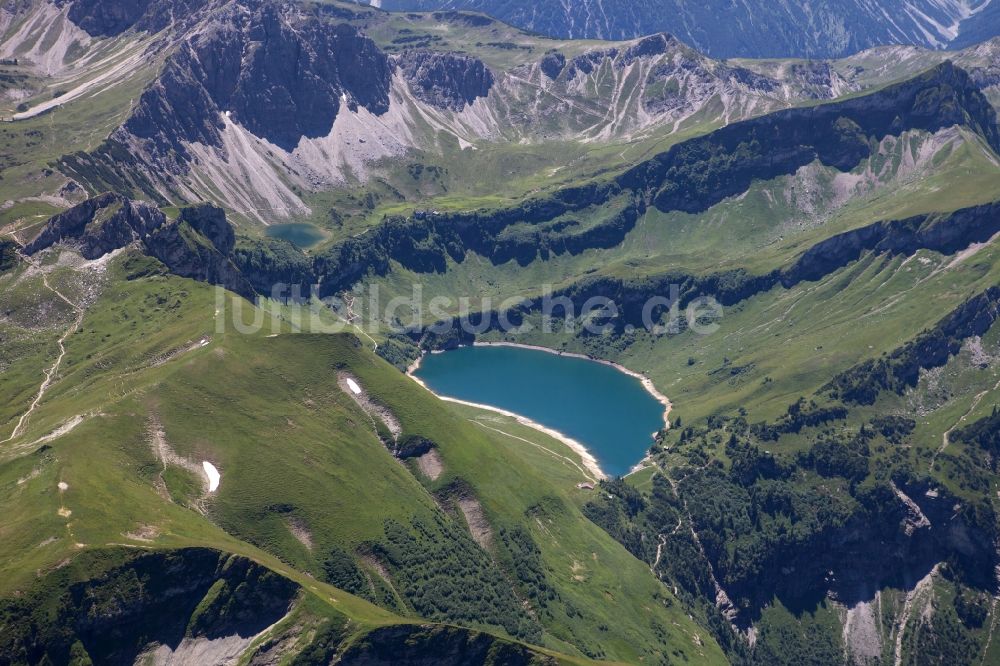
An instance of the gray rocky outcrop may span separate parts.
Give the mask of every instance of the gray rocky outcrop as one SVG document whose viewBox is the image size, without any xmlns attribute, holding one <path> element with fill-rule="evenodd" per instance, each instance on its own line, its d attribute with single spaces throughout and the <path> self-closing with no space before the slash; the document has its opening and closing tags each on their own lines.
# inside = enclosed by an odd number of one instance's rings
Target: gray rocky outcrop
<svg viewBox="0 0 1000 666">
<path fill-rule="evenodd" d="M 169 59 L 160 77 L 143 93 L 131 117 L 111 138 L 126 146 L 133 137 L 152 153 L 170 163 L 179 161 L 171 153 L 187 154 L 185 144 L 196 143 L 221 147 L 224 113 L 255 135 L 289 151 L 295 148 L 302 137 L 326 137 L 343 105 L 353 110 L 360 106 L 378 115 L 388 111 L 391 70 L 388 58 L 374 43 L 350 25 L 318 21 L 278 3 L 235 2 L 217 11 L 199 32 L 185 41 Z"/>
<path fill-rule="evenodd" d="M 422 101 L 435 107 L 460 111 L 477 99 L 487 96 L 494 83 L 493 72 L 480 60 L 470 56 L 453 53 L 442 53 L 426 51 L 409 51 L 398 57 L 397 63 L 404 77 L 408 81 L 415 96 Z"/>
<path fill-rule="evenodd" d="M 166 219 L 162 212 L 147 204 L 133 201 L 121 195 L 106 193 L 85 201 L 51 218 L 36 237 L 24 247 L 24 253 L 30 256 L 59 242 L 70 242 L 78 247 L 82 256 L 87 259 L 96 259 L 112 251 L 144 238 L 163 225 Z"/>
</svg>

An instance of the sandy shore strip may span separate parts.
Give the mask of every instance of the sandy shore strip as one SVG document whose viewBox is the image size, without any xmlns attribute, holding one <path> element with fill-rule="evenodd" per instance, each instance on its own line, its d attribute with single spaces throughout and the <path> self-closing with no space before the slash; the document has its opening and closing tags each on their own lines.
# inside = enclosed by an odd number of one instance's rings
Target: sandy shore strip
<svg viewBox="0 0 1000 666">
<path fill-rule="evenodd" d="M 636 464 L 623 476 L 628 477 L 635 474 L 655 465 L 652 457 L 648 452 L 645 457 Z"/>
<path fill-rule="evenodd" d="M 420 358 L 407 369 L 407 375 L 421 386 L 443 401 L 454 403 L 485 410 L 505 416 L 513 419 L 522 425 L 543 433 L 561 442 L 578 455 L 585 468 L 598 479 L 607 479 L 608 477 L 601 469 L 595 457 L 579 442 L 553 429 L 547 427 L 519 414 L 500 408 L 492 406 L 440 395 L 431 390 L 424 382 L 413 374 L 420 366 Z"/>
<path fill-rule="evenodd" d="M 420 379 L 413 374 L 419 369 L 423 359 L 422 355 L 406 368 L 406 374 L 424 388 L 442 400 L 495 412 L 514 419 L 521 424 L 544 433 L 563 443 L 580 456 L 585 467 L 601 480 L 609 477 L 601 470 L 596 458 L 579 442 L 557 431 L 547 427 L 519 414 L 496 407 L 443 396 L 436 394 Z M 610 366 L 621 372 L 639 380 L 645 390 L 664 407 L 663 420 L 665 429 L 670 427 L 669 416 L 673 406 L 668 398 L 659 391 L 648 377 L 611 361 L 596 358 L 582 354 L 557 350 L 541 346 L 506 342 L 474 342 L 472 346 L 506 346 L 541 351 L 547 353 L 581 359 Z M 651 462 L 648 453 L 641 461 L 631 468 L 628 474 L 632 474 L 645 468 Z M 430 353 L 443 353 L 443 351 L 434 351 Z"/>
</svg>

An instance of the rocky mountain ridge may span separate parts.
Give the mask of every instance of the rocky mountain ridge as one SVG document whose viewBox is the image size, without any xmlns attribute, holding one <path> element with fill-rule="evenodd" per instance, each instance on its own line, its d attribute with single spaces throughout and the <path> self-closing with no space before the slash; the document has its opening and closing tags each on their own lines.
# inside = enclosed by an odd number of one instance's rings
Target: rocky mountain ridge
<svg viewBox="0 0 1000 666">
<path fill-rule="evenodd" d="M 50 219 L 37 236 L 24 247 L 25 254 L 32 255 L 59 242 L 67 242 L 77 245 L 83 257 L 91 260 L 99 258 L 112 251 L 147 237 L 163 225 L 166 217 L 158 210 L 150 206 L 132 201 L 123 196 L 112 193 L 105 193 L 84 202 Z"/>
<path fill-rule="evenodd" d="M 717 57 L 839 57 L 876 45 L 901 44 L 935 48 L 960 48 L 998 34 L 997 4 L 988 0 L 897 2 L 872 4 L 856 0 L 799 3 L 727 2 L 716 0 L 695 5 L 674 0 L 643 0 L 637 3 L 612 0 L 584 0 L 570 5 L 549 0 L 538 3 L 510 0 L 489 3 L 482 0 L 383 0 L 371 4 L 395 11 L 472 10 L 490 14 L 519 27 L 555 37 L 621 40 L 661 31 L 670 31 L 691 45 Z"/>
<path fill-rule="evenodd" d="M 89 258 L 139 239 L 177 274 L 222 284 L 243 295 L 268 294 L 273 284 L 299 285 L 304 291 L 317 282 L 324 297 L 344 291 L 368 274 L 386 275 L 394 262 L 416 272 L 444 272 L 449 260 L 461 262 L 472 251 L 498 265 L 513 260 L 524 266 L 540 258 L 619 245 L 650 205 L 664 211 L 700 212 L 747 190 L 753 177 L 790 175 L 811 162 L 827 163 L 844 172 L 853 169 L 884 137 L 909 131 L 936 132 L 956 125 L 968 128 L 996 150 L 1000 150 L 1000 137 L 995 112 L 964 70 L 947 63 L 926 74 L 868 95 L 833 104 L 778 112 L 739 123 L 681 143 L 609 181 L 562 190 L 549 197 L 536 197 L 515 208 L 452 214 L 423 212 L 408 218 L 390 218 L 366 234 L 337 243 L 311 259 L 289 245 L 274 241 L 245 241 L 238 247 L 222 209 L 210 206 L 183 208 L 176 224 L 165 224 L 163 213 L 148 204 L 137 204 L 119 195 L 103 194 L 53 218 L 27 248 L 30 254 L 71 236 L 86 249 Z M 905 220 L 879 222 L 829 238 L 808 249 L 793 267 L 757 279 L 755 290 L 816 279 L 857 258 L 864 251 L 911 253 L 921 247 L 952 253 L 975 242 L 983 242 L 995 233 L 995 205 L 989 204 L 942 216 L 920 216 Z M 616 213 L 589 226 L 563 218 L 620 200 Z M 180 230 L 188 227 L 211 242 L 186 243 Z M 762 145 L 771 147 L 765 159 L 759 151 Z M 720 298 L 728 302 L 726 291 L 715 289 Z"/>
<path fill-rule="evenodd" d="M 0 389 L 12 398 L 0 407 L 0 508 L 15 518 L 0 541 L 0 569 L 17 571 L 0 611 L 0 659 L 54 645 L 50 660 L 183 659 L 187 649 L 224 649 L 251 663 L 390 663 L 401 655 L 418 662 L 546 663 L 549 657 L 498 635 L 598 659 L 681 663 L 990 663 L 995 660 L 996 471 L 997 359 L 1000 134 L 996 116 L 999 40 L 954 54 L 891 46 L 836 61 L 713 60 L 666 33 L 620 43 L 571 43 L 519 33 L 479 14 L 394 15 L 335 2 L 299 4 L 264 0 L 58 4 L 19 0 L 2 51 L 21 60 L 0 66 L 0 83 L 25 87 L 24 110 L 0 127 L 0 160 L 21 161 L 0 177 Z M 479 337 L 541 345 L 619 363 L 655 382 L 672 400 L 671 427 L 657 434 L 643 470 L 625 480 L 586 483 L 574 457 L 521 446 L 541 436 L 493 417 L 468 421 L 398 373 L 423 352 L 474 342 Z M 432 327 L 434 311 L 390 332 L 365 328 L 361 287 L 395 298 L 413 283 L 424 297 L 471 295 L 475 333 Z M 548 295 L 584 313 L 592 299 L 611 298 L 620 313 L 604 331 L 506 332 L 499 323 L 540 322 Z M 695 335 L 689 318 L 661 333 L 643 325 L 667 320 L 671 305 L 643 308 L 668 293 L 682 309 L 709 294 L 726 308 L 719 335 Z M 319 295 L 358 333 L 299 336 L 294 304 Z M 184 603 L 163 637 L 133 621 L 173 593 Z M 281 588 L 267 609 L 267 638 L 241 620 L 270 582 Z M 262 316 L 269 334 L 220 329 L 228 310 Z M 193 543 L 252 556 L 253 561 L 175 550 Z M 123 569 L 95 566 L 122 542 L 132 547 Z M 192 581 L 163 592 L 160 568 Z M 132 81 L 101 84 L 109 72 L 127 72 Z M 110 648 L 98 636 L 126 624 Z M 214 490 L 199 461 L 217 466 Z M 82 91 L 62 66 L 86 75 Z M 462 305 L 440 316 L 458 325 Z"/>
<path fill-rule="evenodd" d="M 105 193 L 84 202 L 50 219 L 34 239 L 23 248 L 23 253 L 32 256 L 58 243 L 78 248 L 83 257 L 91 260 L 100 258 L 113 251 L 133 244 L 164 263 L 169 270 L 175 274 L 222 286 L 247 298 L 255 298 L 255 292 L 249 281 L 233 263 L 231 259 L 235 246 L 235 233 L 223 210 L 208 204 L 182 208 L 175 220 L 168 220 L 163 212 L 147 202 L 135 201 L 116 193 Z"/>
<path fill-rule="evenodd" d="M 405 155 L 442 152 L 443 135 L 465 151 L 481 144 L 638 141 L 725 124 L 816 100 L 829 100 L 915 73 L 936 60 L 923 52 L 864 54 L 842 62 L 771 63 L 714 61 L 664 33 L 621 44 L 551 51 L 533 62 L 499 67 L 468 54 L 417 47 L 391 53 L 365 35 L 352 15 L 268 0 L 217 1 L 184 5 L 158 0 L 134 7 L 116 9 L 115 3 L 71 4 L 69 14 L 102 45 L 102 35 L 147 34 L 158 29 L 157 46 L 166 55 L 164 65 L 122 124 L 96 149 L 64 156 L 59 169 L 94 193 L 126 187 L 136 196 L 174 205 L 211 200 L 250 220 L 263 223 L 311 213 L 310 195 L 390 175 L 393 161 Z M 986 44 L 958 58 L 988 95 L 1000 98 L 992 45 Z M 455 14 L 443 20 L 459 21 L 474 15 Z M 49 109 L 51 99 L 36 108 Z"/>
<path fill-rule="evenodd" d="M 970 127 L 998 151 L 1000 140 L 995 111 L 963 70 L 946 63 L 920 77 L 839 103 L 782 111 L 729 125 L 709 134 L 682 142 L 609 181 L 564 189 L 502 210 L 453 213 L 422 212 L 408 219 L 389 218 L 368 233 L 332 246 L 317 257 L 317 276 L 324 280 L 323 294 L 329 294 L 348 288 L 370 270 L 381 275 L 391 270 L 392 261 L 417 272 L 444 271 L 449 259 L 460 262 L 470 250 L 499 264 L 515 260 L 521 265 L 563 253 L 578 254 L 588 248 L 611 247 L 621 243 L 649 205 L 663 211 L 704 212 L 724 199 L 744 193 L 756 178 L 791 174 L 815 160 L 848 172 L 869 155 L 880 139 L 909 130 L 932 132 L 955 125 Z M 619 198 L 625 203 L 615 213 L 584 228 L 571 217 Z M 973 224 L 991 215 L 992 208 L 981 216 L 972 215 Z"/>
</svg>

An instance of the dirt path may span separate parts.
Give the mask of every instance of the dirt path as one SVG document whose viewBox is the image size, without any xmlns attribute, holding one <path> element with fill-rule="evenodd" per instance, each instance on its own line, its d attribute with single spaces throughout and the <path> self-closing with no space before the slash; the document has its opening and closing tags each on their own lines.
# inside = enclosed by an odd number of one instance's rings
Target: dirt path
<svg viewBox="0 0 1000 666">
<path fill-rule="evenodd" d="M 930 591 L 935 577 L 941 564 L 936 564 L 929 573 L 916 583 L 913 589 L 907 592 L 897 626 L 897 631 L 895 639 L 894 660 L 894 666 L 902 666 L 903 656 L 903 640 L 906 628 L 913 613 L 914 607 L 924 593 Z"/>
<path fill-rule="evenodd" d="M 81 324 L 86 311 L 73 302 L 60 292 L 49 284 L 46 274 L 42 274 L 43 283 L 46 288 L 68 304 L 78 315 L 58 340 L 59 354 L 54 362 L 45 372 L 45 376 L 38 390 L 34 399 L 26 412 L 22 414 L 10 436 L 4 440 L 0 441 L 0 444 L 9 442 L 19 437 L 23 434 L 31 416 L 43 399 L 61 365 L 66 353 L 65 343 L 68 338 Z"/>
<path fill-rule="evenodd" d="M 662 556 L 662 549 L 666 544 L 667 538 L 674 535 L 682 528 L 683 522 L 683 518 L 679 517 L 677 524 L 669 534 L 658 534 L 658 538 L 659 542 L 657 546 L 655 558 L 650 568 L 651 573 L 658 578 L 659 577 L 656 571 Z"/>
<path fill-rule="evenodd" d="M 976 409 L 984 397 L 991 392 L 1000 390 L 1000 381 L 993 388 L 982 391 L 975 396 L 970 407 L 963 415 L 953 426 L 943 433 L 941 446 L 936 450 L 928 466 L 928 473 L 932 471 L 938 457 L 950 444 L 950 434 L 963 423 L 967 420 L 968 416 Z"/>
<path fill-rule="evenodd" d="M 469 421 L 478 425 L 484 428 L 533 446 L 551 455 L 564 461 L 572 466 L 591 482 L 596 483 L 597 481 L 586 469 L 567 456 L 562 455 L 551 450 L 546 447 L 522 437 L 515 435 L 485 424 L 475 419 L 469 419 Z"/>
<path fill-rule="evenodd" d="M 656 553 L 654 561 L 650 567 L 650 570 L 653 575 L 656 576 L 656 569 L 661 559 L 662 549 L 666 542 L 666 536 L 663 534 L 659 534 L 658 537 L 659 542 L 657 546 Z"/>
<path fill-rule="evenodd" d="M 990 607 L 990 628 L 984 645 L 981 662 L 981 666 L 985 666 L 987 658 L 996 627 L 997 622 L 996 613 L 998 602 L 1000 599 L 1000 565 L 994 566 L 994 575 L 996 583 L 996 591 L 992 599 Z"/>
<path fill-rule="evenodd" d="M 347 309 L 346 321 L 371 342 L 373 345 L 372 351 L 376 352 L 378 348 L 378 344 L 376 340 L 369 335 L 356 321 L 361 316 L 353 311 L 355 300 L 353 296 L 345 294 L 342 300 L 345 304 Z"/>
<path fill-rule="evenodd" d="M 686 499 L 681 496 L 677 487 L 677 481 L 661 471 L 657 471 L 670 483 L 673 494 L 681 503 L 684 514 L 680 520 L 686 519 L 689 526 L 692 539 L 705 562 L 709 577 L 716 594 L 715 605 L 729 622 L 736 632 L 740 633 L 739 629 L 733 622 L 737 615 L 737 609 L 719 583 L 715 575 L 714 570 L 694 525 Z M 699 470 L 707 466 L 706 462 Z"/>
</svg>

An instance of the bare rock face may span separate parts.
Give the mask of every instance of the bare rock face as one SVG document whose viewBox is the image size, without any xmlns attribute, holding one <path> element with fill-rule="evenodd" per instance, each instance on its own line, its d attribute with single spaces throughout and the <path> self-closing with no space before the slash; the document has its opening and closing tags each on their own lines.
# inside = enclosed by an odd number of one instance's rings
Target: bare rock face
<svg viewBox="0 0 1000 666">
<path fill-rule="evenodd" d="M 566 64 L 566 57 L 562 54 L 557 52 L 547 54 L 540 63 L 540 67 L 543 73 L 549 78 L 555 80 L 563 70 Z"/>
<path fill-rule="evenodd" d="M 178 219 L 178 223 L 187 223 L 196 231 L 208 239 L 219 252 L 224 255 L 229 255 L 235 246 L 235 233 L 233 228 L 229 223 L 223 210 L 215 206 L 204 204 L 182 209 Z"/>
<path fill-rule="evenodd" d="M 71 0 L 63 0 L 58 4 L 70 4 L 68 19 L 93 37 L 114 37 L 132 28 L 156 33 L 176 21 L 181 21 L 190 16 L 193 11 L 207 4 L 210 0 Z"/>
<path fill-rule="evenodd" d="M 205 28 L 187 40 L 169 60 L 160 78 L 144 92 L 132 116 L 113 138 L 126 145 L 132 137 L 171 163 L 186 157 L 185 142 L 220 147 L 224 113 L 258 137 L 291 152 L 302 138 L 327 136 L 343 104 L 354 111 L 360 106 L 377 115 L 388 111 L 391 69 L 388 57 L 369 39 L 349 25 L 317 21 L 293 8 L 275 3 L 236 2 L 218 11 Z"/>
<path fill-rule="evenodd" d="M 168 171 L 178 171 L 190 157 L 186 144 L 197 143 L 217 147 L 222 145 L 221 131 L 223 127 L 220 110 L 200 81 L 206 75 L 191 46 L 185 43 L 168 62 L 162 74 L 141 96 L 131 116 L 126 123 L 112 134 L 111 141 L 126 146 L 136 140 L 145 152 L 159 157 L 162 165 Z"/>
<path fill-rule="evenodd" d="M 632 169 L 617 179 L 619 184 L 633 189 L 637 187 L 658 188 L 651 201 L 660 210 L 701 211 L 729 196 L 744 192 L 753 179 L 767 179 L 789 173 L 816 160 L 846 172 L 872 153 L 871 137 L 879 139 L 913 129 L 935 132 L 953 125 L 963 125 L 977 132 L 992 147 L 1000 150 L 1000 132 L 997 127 L 995 111 L 964 70 L 946 62 L 919 76 L 870 94 L 816 107 L 794 108 L 731 124 L 709 135 L 684 142 Z"/>
<path fill-rule="evenodd" d="M 388 11 L 429 11 L 446 8 L 487 13 L 506 23 L 555 38 L 625 40 L 667 30 L 705 53 L 721 58 L 745 57 L 760 58 L 787 57 L 810 58 L 842 57 L 877 45 L 906 44 L 937 49 L 955 49 L 980 42 L 1000 33 L 1000 4 L 970 0 L 882 0 L 876 4 L 865 0 L 804 0 L 792 3 L 759 1 L 705 0 L 698 2 L 677 0 L 507 0 L 382 0 L 378 6 Z"/>
<path fill-rule="evenodd" d="M 243 62 L 223 63 L 235 77 L 207 82 L 210 95 L 222 108 L 231 109 L 234 119 L 256 135 L 269 140 L 286 149 L 293 148 L 301 137 L 319 137 L 329 134 L 342 102 L 353 110 L 359 105 L 378 115 L 387 111 L 390 70 L 388 59 L 373 42 L 348 25 L 311 21 L 298 25 L 273 5 L 265 5 L 254 17 L 244 36 Z M 217 49 L 219 44 L 205 45 Z"/>
<path fill-rule="evenodd" d="M 949 213 L 935 213 L 891 221 L 882 221 L 832 236 L 811 247 L 790 267 L 784 271 L 782 277 L 786 286 L 804 280 L 816 280 L 858 258 L 865 251 L 909 255 L 920 249 L 928 249 L 948 254 L 952 254 L 974 243 L 984 242 L 1000 231 L 1000 203 L 996 202 L 962 209 Z"/>
<path fill-rule="evenodd" d="M 132 27 L 144 14 L 153 0 L 116 1 L 112 0 L 76 0 L 71 6 L 68 16 L 70 20 L 92 36 L 106 37 L 118 35 Z"/>
<path fill-rule="evenodd" d="M 311 259 L 288 241 L 270 238 L 244 238 L 240 239 L 232 254 L 232 260 L 257 293 L 276 298 L 293 298 L 297 295 L 309 297 L 312 285 L 316 283 Z"/>
<path fill-rule="evenodd" d="M 671 35 L 666 33 L 659 33 L 642 38 L 624 51 L 622 64 L 626 65 L 639 58 L 665 54 L 683 45 Z"/>
<path fill-rule="evenodd" d="M 70 241 L 78 245 L 81 255 L 87 259 L 96 259 L 112 251 L 144 238 L 164 223 L 166 217 L 156 208 L 144 203 L 132 201 L 125 197 L 114 193 L 106 193 L 90 199 L 51 218 L 36 238 L 31 241 L 24 249 L 25 254 L 32 255 L 61 241 Z"/>
<path fill-rule="evenodd" d="M 109 549 L 85 558 L 86 574 L 30 590 L 35 605 L 50 604 L 59 608 L 58 620 L 42 624 L 28 621 L 7 628 L 0 648 L 0 663 L 90 663 L 113 664 L 152 663 L 224 663 L 210 646 L 246 647 L 254 636 L 286 615 L 294 603 L 300 588 L 296 583 L 246 558 L 204 548 L 188 548 L 158 551 L 133 550 L 116 552 Z M 200 646 L 203 650 L 183 649 Z"/>
<path fill-rule="evenodd" d="M 397 62 L 403 74 L 417 98 L 426 103 L 439 108 L 460 111 L 479 98 L 487 96 L 494 83 L 494 75 L 480 59 L 460 54 L 423 51 L 410 51 L 400 56 Z"/>
<path fill-rule="evenodd" d="M 754 72 L 746 68 L 710 59 L 666 33 L 659 33 L 627 44 L 588 50 L 570 59 L 559 53 L 549 53 L 539 63 L 542 74 L 553 81 L 565 82 L 566 92 L 572 95 L 574 90 L 585 89 L 604 76 L 604 67 L 609 68 L 613 78 L 624 83 L 635 75 L 644 79 L 640 98 L 644 110 L 651 114 L 682 118 L 710 105 L 712 99 L 718 97 L 750 103 L 749 100 L 776 99 L 782 97 L 781 82 L 770 76 Z"/>
<path fill-rule="evenodd" d="M 144 245 L 149 254 L 163 262 L 174 274 L 221 286 L 249 299 L 254 299 L 254 290 L 247 279 L 234 264 L 229 255 L 234 246 L 234 233 L 222 209 L 209 205 L 203 205 L 183 210 L 177 220 L 162 227 L 145 239 Z"/>
<path fill-rule="evenodd" d="M 235 245 L 235 233 L 222 208 L 205 204 L 182 209 L 176 221 L 168 221 L 165 214 L 151 204 L 131 200 L 115 193 L 106 193 L 90 199 L 51 218 L 36 238 L 23 249 L 25 254 L 32 255 L 59 242 L 64 242 L 76 247 L 84 258 L 92 260 L 137 241 L 147 254 L 161 260 L 173 274 L 222 286 L 247 298 L 254 298 L 254 291 L 250 281 L 232 261 Z"/>
</svg>

